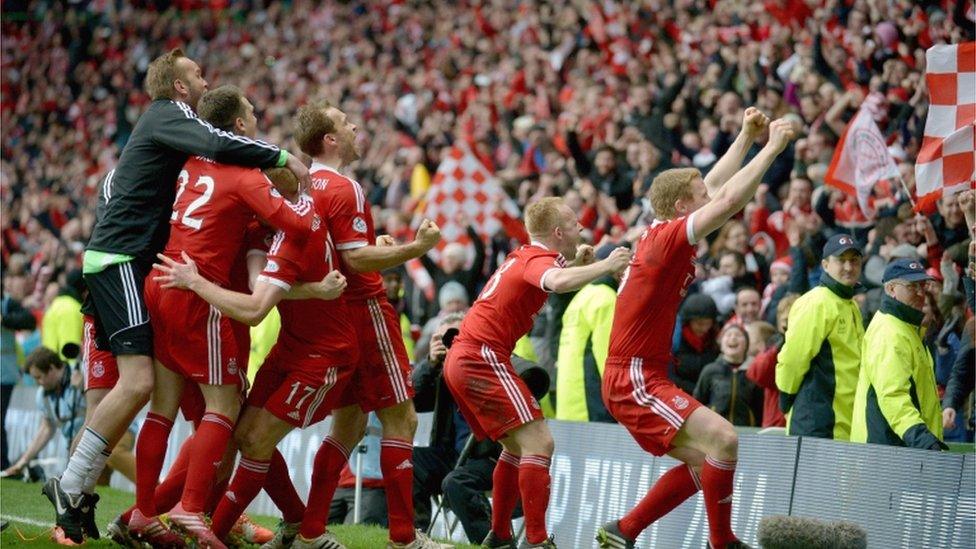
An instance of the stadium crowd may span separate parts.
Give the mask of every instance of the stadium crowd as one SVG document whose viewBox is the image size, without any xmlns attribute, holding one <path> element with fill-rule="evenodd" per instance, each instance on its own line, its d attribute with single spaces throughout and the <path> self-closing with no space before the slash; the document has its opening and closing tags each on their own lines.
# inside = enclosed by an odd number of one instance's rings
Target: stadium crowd
<svg viewBox="0 0 976 549">
<path fill-rule="evenodd" d="M 866 327 L 883 304 L 885 267 L 898 258 L 922 261 L 933 280 L 925 288 L 924 343 L 932 353 L 945 419 L 945 440 L 972 441 L 972 351 L 971 252 L 973 201 L 971 193 L 940 199 L 937 212 L 918 217 L 913 210 L 914 167 L 927 111 L 923 52 L 932 44 L 971 41 L 976 35 L 970 2 L 926 1 L 769 0 L 765 2 L 646 1 L 464 2 L 183 2 L 43 2 L 5 6 L 0 122 L 4 128 L 0 158 L 4 342 L 14 329 L 26 352 L 41 342 L 8 307 L 22 306 L 33 314 L 44 338 L 44 314 L 59 296 L 75 292 L 72 281 L 91 233 L 99 184 L 111 170 L 149 99 L 142 86 L 150 59 L 176 46 L 198 61 L 210 83 L 238 85 L 257 107 L 258 127 L 269 142 L 289 144 L 295 108 L 317 97 L 328 97 L 361 126 L 366 153 L 348 169 L 363 184 L 379 231 L 403 242 L 412 236 L 410 226 L 448 144 L 466 140 L 521 210 L 543 196 L 562 196 L 580 216 L 585 239 L 602 252 L 635 241 L 655 215 L 645 195 L 656 175 L 671 167 L 693 166 L 706 173 L 729 148 L 741 128 L 745 108 L 754 104 L 771 118 L 790 117 L 803 130 L 769 170 L 752 203 L 700 248 L 698 267 L 674 337 L 672 380 L 738 426 L 784 426 L 776 358 L 787 339 L 790 306 L 819 283 L 832 237 L 847 233 L 862 257 L 859 285 L 852 298 Z M 607 336 L 598 310 L 608 304 L 585 287 L 586 299 L 554 294 L 538 317 L 526 352 L 555 377 L 549 415 L 570 420 L 611 420 L 600 399 L 599 380 L 606 354 L 581 344 L 568 357 L 566 342 Z M 477 254 L 446 248 L 439 261 L 424 261 L 439 294 L 429 300 L 405 271 L 396 304 L 418 342 L 415 360 L 423 360 L 440 318 L 468 307 L 502 258 L 525 237 L 504 231 L 485 236 Z M 866 217 L 853 197 L 823 183 L 826 171 L 844 126 L 868 97 L 882 106 L 879 124 L 903 180 L 879 183 L 871 200 L 877 215 Z M 4 348 L 4 387 L 17 383 Z M 618 281 L 607 279 L 593 284 L 614 288 Z"/>
</svg>

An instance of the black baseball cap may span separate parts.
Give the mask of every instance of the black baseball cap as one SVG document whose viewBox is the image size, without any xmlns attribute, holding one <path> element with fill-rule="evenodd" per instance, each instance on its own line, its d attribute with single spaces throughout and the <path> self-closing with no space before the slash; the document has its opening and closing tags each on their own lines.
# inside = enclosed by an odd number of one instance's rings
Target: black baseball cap
<svg viewBox="0 0 976 549">
<path fill-rule="evenodd" d="M 914 282 L 931 280 L 934 278 L 927 273 L 924 265 L 918 260 L 907 258 L 893 260 L 885 269 L 882 281 L 884 283 L 896 280 L 900 280 L 910 282 Z"/>
<path fill-rule="evenodd" d="M 856 250 L 861 256 L 863 254 L 853 237 L 847 234 L 836 234 L 830 238 L 824 246 L 823 251 L 823 259 L 832 256 L 838 256 L 849 250 Z"/>
</svg>

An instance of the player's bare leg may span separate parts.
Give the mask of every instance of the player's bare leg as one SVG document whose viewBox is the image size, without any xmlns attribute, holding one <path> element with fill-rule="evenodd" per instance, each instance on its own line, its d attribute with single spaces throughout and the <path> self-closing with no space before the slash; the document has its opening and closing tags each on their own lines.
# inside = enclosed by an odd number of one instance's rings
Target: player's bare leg
<svg viewBox="0 0 976 549">
<path fill-rule="evenodd" d="M 214 513 L 211 527 L 214 534 L 220 539 L 224 539 L 244 510 L 257 495 L 264 486 L 271 460 L 277 445 L 294 427 L 278 418 L 263 408 L 247 406 L 242 414 L 234 431 L 234 440 L 240 449 L 241 458 L 227 492 L 221 499 Z"/>
<path fill-rule="evenodd" d="M 493 477 L 494 482 L 492 514 L 492 533 L 501 540 L 510 539 L 510 525 L 512 513 L 520 495 L 525 515 L 526 539 L 530 547 L 554 547 L 548 533 L 545 521 L 545 515 L 548 507 L 550 490 L 550 477 L 549 468 L 555 445 L 550 431 L 544 420 L 538 419 L 510 430 L 501 441 L 504 451 L 497 464 Z"/>
<path fill-rule="evenodd" d="M 721 549 L 731 544 L 739 543 L 731 529 L 731 515 L 734 475 L 738 453 L 738 436 L 732 424 L 713 411 L 705 407 L 699 407 L 687 418 L 671 444 L 677 449 L 691 449 L 706 455 L 700 470 L 700 482 L 704 497 L 710 532 L 709 541 L 712 547 Z"/>
<path fill-rule="evenodd" d="M 365 435 L 367 416 L 356 404 L 334 410 L 330 434 L 324 439 L 317 452 L 314 460 L 309 493 L 305 512 L 298 531 L 297 544 L 321 545 L 324 537 L 332 538 L 332 534 L 325 529 L 330 505 L 336 489 L 341 471 L 348 461 L 352 450 Z M 288 526 L 289 530 L 294 531 L 294 526 Z"/>
</svg>

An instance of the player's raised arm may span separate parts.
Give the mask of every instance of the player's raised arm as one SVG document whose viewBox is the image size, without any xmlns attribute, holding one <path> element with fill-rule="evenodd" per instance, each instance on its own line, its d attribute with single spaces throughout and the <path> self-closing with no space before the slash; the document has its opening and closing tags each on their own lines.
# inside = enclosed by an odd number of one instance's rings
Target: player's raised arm
<svg viewBox="0 0 976 549">
<path fill-rule="evenodd" d="M 432 221 L 424 219 L 418 229 L 414 240 L 408 244 L 382 246 L 368 245 L 350 249 L 340 249 L 340 253 L 345 264 L 354 271 L 361 272 L 377 272 L 400 265 L 411 259 L 417 258 L 425 254 L 439 242 L 441 237 L 439 227 Z"/>
<path fill-rule="evenodd" d="M 740 168 L 746 155 L 758 136 L 768 127 L 769 119 L 755 107 L 749 107 L 744 112 L 741 130 L 727 151 L 716 163 L 703 179 L 710 197 L 714 197 L 723 184 Z"/>
<path fill-rule="evenodd" d="M 729 179 L 728 183 L 723 186 L 712 196 L 710 201 L 692 215 L 694 240 L 700 240 L 720 227 L 730 218 L 744 208 L 754 195 L 763 176 L 776 158 L 796 135 L 792 122 L 780 118 L 769 125 L 770 136 L 766 144 L 750 162 Z"/>
</svg>

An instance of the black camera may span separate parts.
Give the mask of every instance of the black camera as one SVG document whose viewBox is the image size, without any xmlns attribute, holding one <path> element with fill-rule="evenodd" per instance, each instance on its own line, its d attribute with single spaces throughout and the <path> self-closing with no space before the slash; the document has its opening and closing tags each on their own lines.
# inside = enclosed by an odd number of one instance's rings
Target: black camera
<svg viewBox="0 0 976 549">
<path fill-rule="evenodd" d="M 442 342 L 446 348 L 450 349 L 455 339 L 459 332 L 459 328 L 448 328 L 442 336 Z"/>
</svg>

